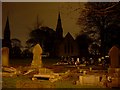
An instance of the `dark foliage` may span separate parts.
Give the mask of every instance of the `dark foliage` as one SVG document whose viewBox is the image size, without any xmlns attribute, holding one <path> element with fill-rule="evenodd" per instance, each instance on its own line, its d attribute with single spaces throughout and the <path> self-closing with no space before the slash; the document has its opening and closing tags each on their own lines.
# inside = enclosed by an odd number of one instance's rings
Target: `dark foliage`
<svg viewBox="0 0 120 90">
<path fill-rule="evenodd" d="M 84 27 L 83 32 L 88 32 L 88 34 L 94 34 L 94 35 L 98 34 L 99 37 L 96 40 L 98 41 L 96 42 L 101 41 L 100 46 L 101 44 L 101 54 L 105 55 L 104 54 L 106 53 L 106 49 L 105 48 L 107 47 L 105 47 L 107 43 L 106 43 L 108 38 L 107 34 L 108 32 L 106 28 L 108 28 L 110 25 L 115 24 L 117 25 L 120 24 L 120 2 L 93 2 L 95 3 L 91 2 L 87 2 L 89 3 L 86 3 L 85 8 L 83 11 L 82 15 L 79 17 L 78 22 L 79 25 L 83 25 Z"/>
<path fill-rule="evenodd" d="M 82 35 L 78 35 L 76 38 L 76 41 L 79 47 L 80 55 L 84 57 L 87 57 L 89 54 L 88 48 L 90 44 L 92 41 L 91 37 L 90 39 L 89 36 L 85 34 L 80 34 Z"/>
<path fill-rule="evenodd" d="M 29 44 L 33 44 L 30 46 L 33 46 L 37 43 L 39 43 L 41 46 L 43 50 L 43 52 L 47 52 L 52 53 L 54 50 L 53 46 L 54 48 L 55 38 L 56 40 L 55 35 L 55 31 L 52 29 L 48 27 L 43 27 L 36 29 L 30 32 L 30 39 L 25 43 Z"/>
<path fill-rule="evenodd" d="M 29 49 L 25 49 L 22 53 L 22 56 L 20 57 L 25 58 L 32 58 L 33 56 L 32 52 L 29 51 Z"/>
<path fill-rule="evenodd" d="M 20 58 L 21 56 L 21 51 L 20 47 L 14 46 L 16 47 L 13 47 L 11 51 L 12 51 L 12 55 L 10 56 L 13 58 Z"/>
</svg>

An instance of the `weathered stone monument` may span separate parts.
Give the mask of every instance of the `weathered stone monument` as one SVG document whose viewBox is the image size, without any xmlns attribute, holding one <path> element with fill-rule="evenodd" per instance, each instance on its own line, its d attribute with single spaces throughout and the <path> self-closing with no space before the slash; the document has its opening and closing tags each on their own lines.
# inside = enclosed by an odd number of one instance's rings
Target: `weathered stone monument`
<svg viewBox="0 0 120 90">
<path fill-rule="evenodd" d="M 110 62 L 110 68 L 120 68 L 120 50 L 117 46 L 113 46 L 110 50 L 109 52 Z"/>
<path fill-rule="evenodd" d="M 120 49 L 118 47 L 114 45 L 113 47 L 109 50 L 109 57 L 110 57 L 110 66 L 109 66 L 108 73 L 112 73 L 113 74 L 113 73 L 116 73 L 116 69 L 117 69 L 117 71 L 120 71 Z M 119 74 L 120 72 L 118 72 Z M 119 69 L 119 70 L 118 69 Z"/>
<path fill-rule="evenodd" d="M 9 66 L 9 48 L 7 47 L 3 47 L 2 50 L 2 66 Z"/>
<path fill-rule="evenodd" d="M 98 86 L 100 85 L 100 76 L 96 75 L 83 75 L 79 76 L 79 81 L 78 79 L 77 84 L 84 85 Z"/>
<path fill-rule="evenodd" d="M 110 62 L 110 67 L 108 69 L 109 76 L 111 77 L 112 82 L 110 83 L 109 84 L 110 87 L 120 87 L 120 81 L 119 83 L 120 77 L 120 48 L 119 47 L 114 45 L 110 50 L 109 52 Z"/>
<path fill-rule="evenodd" d="M 37 68 L 42 67 L 42 54 L 41 56 L 42 52 L 42 49 L 40 45 L 38 44 L 36 44 L 33 49 L 33 59 L 31 65 L 32 67 Z"/>
</svg>

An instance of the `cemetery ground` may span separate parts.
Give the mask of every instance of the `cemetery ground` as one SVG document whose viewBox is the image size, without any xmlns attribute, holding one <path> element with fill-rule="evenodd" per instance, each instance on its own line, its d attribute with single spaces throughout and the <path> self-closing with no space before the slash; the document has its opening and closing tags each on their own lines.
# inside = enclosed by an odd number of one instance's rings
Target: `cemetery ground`
<svg viewBox="0 0 120 90">
<path fill-rule="evenodd" d="M 76 81 L 78 81 L 80 73 L 79 72 L 78 68 L 73 66 L 63 65 L 52 65 L 58 62 L 60 60 L 58 59 L 53 59 L 47 58 L 43 58 L 43 67 L 47 68 L 51 70 L 55 73 L 65 73 L 69 72 L 69 75 L 67 75 L 67 74 L 62 77 L 63 78 L 54 82 L 50 82 L 49 80 L 34 80 L 33 82 L 32 77 L 34 73 L 34 72 L 28 75 L 17 75 L 9 77 L 3 77 L 2 80 L 2 88 L 101 88 L 100 86 L 88 85 L 82 85 L 76 84 Z M 27 70 L 27 69 L 30 65 L 32 61 L 32 59 L 14 59 L 10 60 L 10 66 L 15 67 L 18 71 L 20 68 L 23 72 Z M 97 69 L 101 69 L 101 70 L 105 68 L 99 67 L 95 67 L 95 66 L 92 68 Z M 79 67 L 82 69 L 87 69 L 90 67 Z M 102 70 L 100 73 L 103 72 Z"/>
</svg>

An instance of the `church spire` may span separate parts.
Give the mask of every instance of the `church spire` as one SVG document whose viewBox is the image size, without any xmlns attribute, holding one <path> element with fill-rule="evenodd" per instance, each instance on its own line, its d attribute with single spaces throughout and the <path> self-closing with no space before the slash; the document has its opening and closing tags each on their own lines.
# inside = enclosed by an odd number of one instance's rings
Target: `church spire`
<svg viewBox="0 0 120 90">
<path fill-rule="evenodd" d="M 63 37 L 63 32 L 61 20 L 60 13 L 59 11 L 57 24 L 56 30 L 56 34 L 58 39 L 62 39 Z"/>
<path fill-rule="evenodd" d="M 10 50 L 11 46 L 10 33 L 10 29 L 8 16 L 7 15 L 6 27 L 5 25 L 4 34 L 3 45 L 4 47 L 8 47 Z"/>
<path fill-rule="evenodd" d="M 5 25 L 4 36 L 5 41 L 6 40 L 10 40 L 10 33 L 9 20 L 7 15 L 6 27 Z"/>
</svg>

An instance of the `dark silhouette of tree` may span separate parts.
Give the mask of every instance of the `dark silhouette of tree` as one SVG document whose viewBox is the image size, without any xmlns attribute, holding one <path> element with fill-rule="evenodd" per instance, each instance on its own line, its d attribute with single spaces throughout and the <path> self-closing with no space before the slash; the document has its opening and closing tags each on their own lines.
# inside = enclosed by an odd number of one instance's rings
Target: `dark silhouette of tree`
<svg viewBox="0 0 120 90">
<path fill-rule="evenodd" d="M 12 57 L 15 58 L 20 58 L 21 56 L 21 51 L 20 47 L 16 46 L 12 48 Z"/>
<path fill-rule="evenodd" d="M 16 39 L 11 39 L 12 51 L 11 49 L 12 53 L 12 58 L 20 58 L 21 56 L 22 51 L 21 51 L 20 47 L 21 49 L 21 41 L 20 40 L 15 38 Z"/>
<path fill-rule="evenodd" d="M 115 24 L 111 25 L 107 28 L 105 29 L 108 31 L 107 36 L 108 36 L 105 44 L 108 50 L 114 45 L 119 45 L 120 47 L 120 26 Z"/>
<path fill-rule="evenodd" d="M 78 24 L 83 26 L 83 32 L 87 32 L 89 35 L 92 34 L 92 36 L 96 37 L 95 36 L 98 38 L 94 38 L 98 41 L 101 41 L 100 46 L 101 44 L 101 54 L 105 55 L 106 50 L 105 48 L 106 36 L 107 38 L 106 33 L 108 32 L 106 28 L 110 25 L 114 23 L 115 24 L 120 24 L 120 2 L 93 2 L 95 3 L 91 2 L 87 2 L 89 3 L 86 3 L 85 8 L 83 11 L 82 15 L 79 16 L 78 20 Z"/>
<path fill-rule="evenodd" d="M 55 31 L 52 29 L 48 27 L 41 27 L 37 29 L 31 31 L 29 35 L 30 35 L 30 39 L 26 41 L 28 42 L 25 42 L 28 44 L 26 45 L 33 46 L 37 43 L 39 43 L 41 46 L 43 50 L 43 52 L 47 52 L 52 53 L 54 51 L 55 39 L 56 39 L 55 36 Z"/>
<path fill-rule="evenodd" d="M 23 47 L 21 45 L 21 41 L 19 39 L 13 38 L 15 39 L 11 39 L 11 43 L 12 47 L 18 46 L 16 47 Z"/>
<path fill-rule="evenodd" d="M 31 38 L 26 41 L 27 46 L 25 47 L 30 48 L 33 46 L 34 46 L 34 45 L 36 42 L 34 38 Z"/>
<path fill-rule="evenodd" d="M 33 57 L 33 53 L 31 52 L 29 48 L 26 48 L 22 53 L 22 58 L 32 58 Z"/>
<path fill-rule="evenodd" d="M 100 46 L 96 43 L 94 42 L 90 44 L 89 47 L 89 52 L 91 56 L 91 57 L 98 58 L 100 54 L 99 50 L 100 52 L 99 48 L 100 50 Z"/>
<path fill-rule="evenodd" d="M 80 55 L 83 57 L 88 57 L 89 53 L 88 48 L 90 44 L 91 42 L 92 44 L 92 39 L 90 38 L 89 37 L 87 34 L 80 34 L 76 37 L 76 41 L 79 47 Z"/>
</svg>

